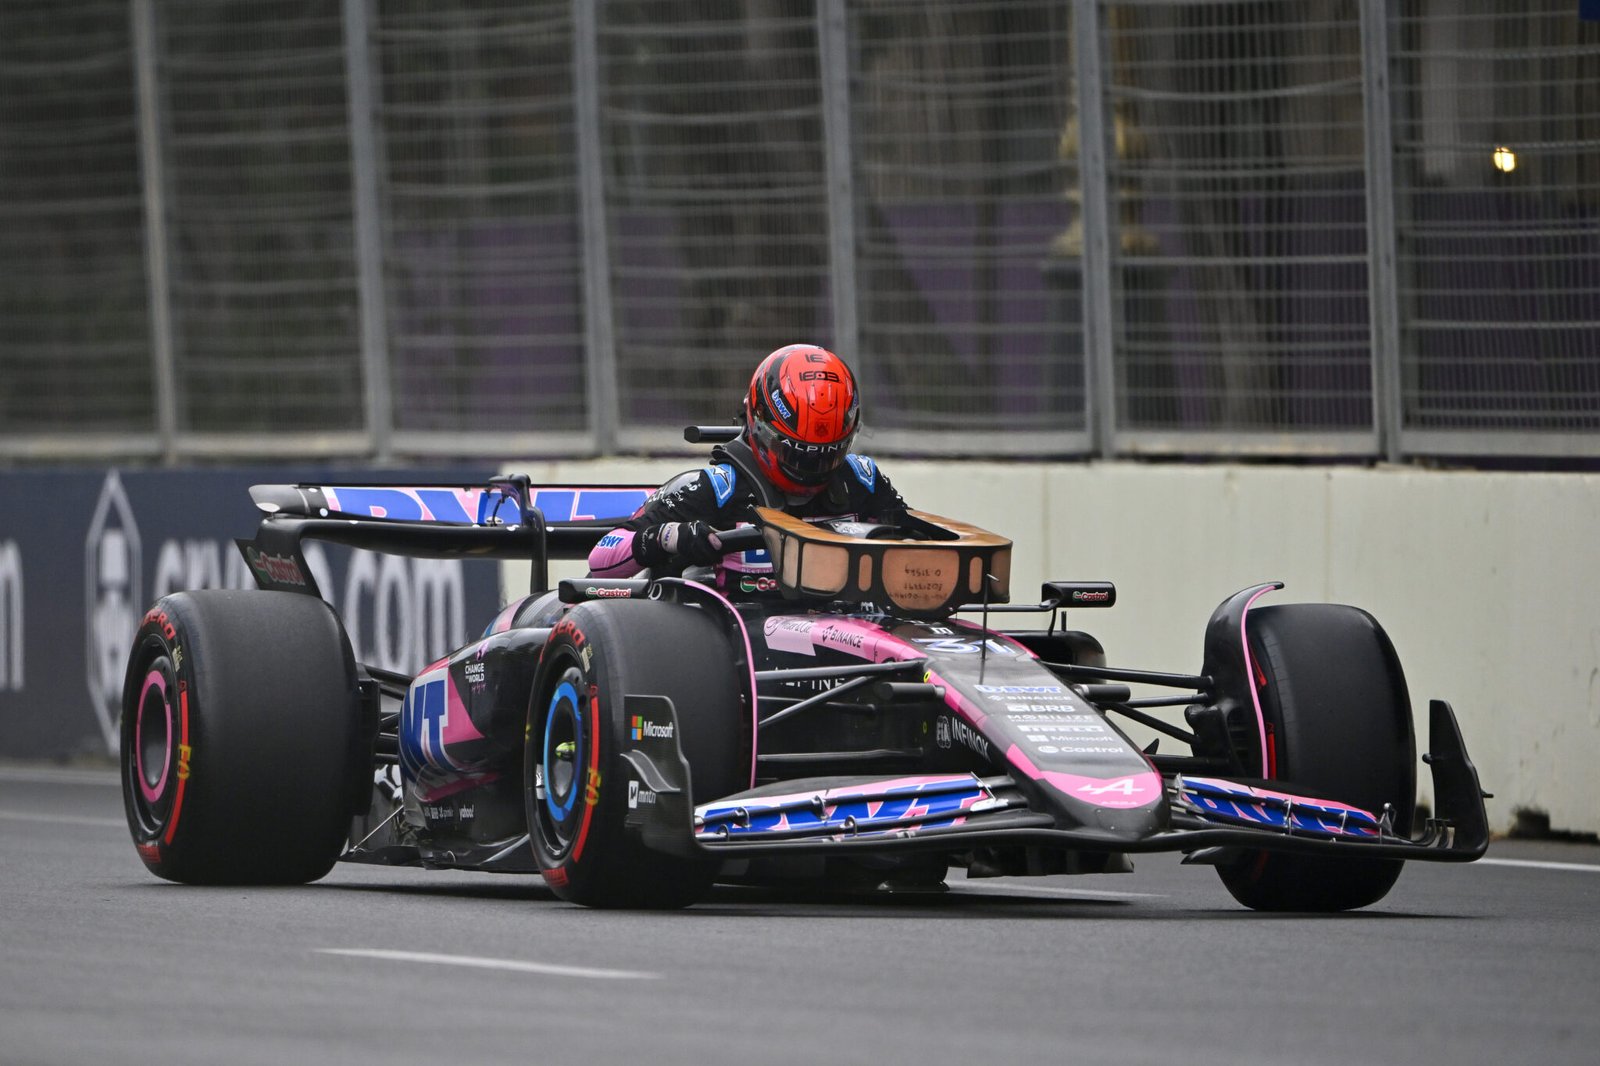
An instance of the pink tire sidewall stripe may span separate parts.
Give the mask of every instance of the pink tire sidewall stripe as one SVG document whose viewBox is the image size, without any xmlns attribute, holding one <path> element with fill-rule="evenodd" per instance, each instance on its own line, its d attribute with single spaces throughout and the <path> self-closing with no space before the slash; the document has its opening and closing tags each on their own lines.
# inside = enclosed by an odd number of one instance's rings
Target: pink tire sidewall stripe
<svg viewBox="0 0 1600 1066">
<path fill-rule="evenodd" d="M 158 670 L 153 669 L 147 676 L 141 691 L 135 729 L 135 769 L 142 795 L 147 802 L 154 803 L 163 795 L 170 770 L 170 753 L 172 749 L 173 728 L 172 707 L 164 675 Z M 152 687 L 160 689 L 166 724 L 166 745 L 163 756 L 160 777 L 153 786 L 149 784 L 144 765 L 144 748 L 142 742 L 142 731 L 145 718 L 144 710 L 147 697 Z"/>
<path fill-rule="evenodd" d="M 1261 778 L 1270 780 L 1270 771 L 1265 718 L 1260 699 L 1259 689 L 1255 681 L 1256 673 L 1255 663 L 1249 646 L 1246 622 L 1249 611 L 1257 600 L 1269 592 L 1274 591 L 1278 586 L 1268 585 L 1260 590 L 1248 600 L 1240 617 L 1240 635 L 1246 672 L 1246 682 L 1250 690 L 1257 720 L 1261 755 Z"/>
</svg>

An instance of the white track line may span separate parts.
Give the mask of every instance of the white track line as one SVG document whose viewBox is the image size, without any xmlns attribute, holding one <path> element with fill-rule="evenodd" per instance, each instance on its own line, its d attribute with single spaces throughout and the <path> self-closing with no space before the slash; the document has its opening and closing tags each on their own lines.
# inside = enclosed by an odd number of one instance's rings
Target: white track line
<svg viewBox="0 0 1600 1066">
<path fill-rule="evenodd" d="M 1594 873 L 1600 873 L 1600 865 L 1547 861 L 1495 858 L 1486 858 L 1475 860 L 1475 865 L 1484 865 L 1572 871 Z"/>
<path fill-rule="evenodd" d="M 116 770 L 109 768 L 103 770 L 54 767 L 0 766 L 0 781 L 20 783 L 74 784 L 116 787 L 120 785 L 120 776 Z"/>
<path fill-rule="evenodd" d="M 0 766 L 0 782 L 72 784 L 111 787 L 121 786 L 120 777 L 114 769 L 101 770 L 55 767 Z M 418 956 L 410 960 L 553 973 L 571 973 L 578 976 L 602 976 L 636 978 L 654 978 L 655 974 L 615 971 L 584 972 L 579 968 L 548 967 L 542 964 L 503 962 L 492 960 L 463 960 L 446 956 Z M 1053 888 L 1042 886 L 1000 885 L 979 887 L 975 885 L 966 891 L 1028 894 L 1064 898 L 1107 899 L 1166 898 L 1158 894 Z M 126 821 L 118 818 L 43 814 L 0 809 L 0 819 L 101 827 L 125 827 Z M 1594 873 L 1600 873 L 1600 865 L 1549 861 L 1486 857 L 1475 861 L 1479 865 Z M 388 957 L 401 957 L 408 953 L 391 953 Z"/>
<path fill-rule="evenodd" d="M 0 810 L 0 819 L 86 826 L 127 828 L 127 820 L 120 818 L 48 814 L 5 810 Z"/>
<path fill-rule="evenodd" d="M 659 974 L 647 972 L 580 967 L 484 957 L 449 955 L 382 949 L 315 949 L 320 953 L 343 956 L 376 959 L 384 961 L 425 963 L 546 975 L 593 979 L 642 980 L 660 978 Z"/>
</svg>

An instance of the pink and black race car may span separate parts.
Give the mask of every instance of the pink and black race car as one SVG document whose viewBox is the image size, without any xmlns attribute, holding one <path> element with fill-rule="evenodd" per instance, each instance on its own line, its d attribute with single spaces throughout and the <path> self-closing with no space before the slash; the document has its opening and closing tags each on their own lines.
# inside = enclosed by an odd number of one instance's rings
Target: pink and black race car
<svg viewBox="0 0 1600 1066">
<path fill-rule="evenodd" d="M 912 510 L 901 526 L 809 524 L 768 508 L 722 538 L 731 555 L 719 566 L 619 580 L 547 580 L 550 559 L 578 559 L 645 498 L 643 486 L 536 487 L 520 476 L 477 486 L 257 486 L 251 493 L 264 515 L 254 539 L 240 542 L 260 589 L 175 593 L 150 608 L 133 646 L 123 698 L 122 761 L 126 812 L 138 854 L 155 875 L 186 883 L 303 883 L 323 877 L 337 860 L 540 874 L 561 898 L 601 907 L 681 907 L 702 899 L 715 883 L 807 883 L 827 888 L 936 887 L 954 865 L 971 877 L 1127 871 L 1133 853 L 1171 850 L 1214 867 L 1238 901 L 1258 910 L 1334 911 L 1383 899 L 1407 861 L 1472 861 L 1488 846 L 1482 790 L 1448 703 L 1430 703 L 1428 755 L 1437 811 L 1416 826 L 1416 755 L 1407 685 L 1391 642 L 1370 614 L 1342 604 L 1257 605 L 1277 584 L 1250 587 L 1225 599 L 1207 624 L 1198 674 L 1111 667 L 1095 637 L 1062 625 L 1067 609 L 1112 607 L 1117 595 L 1109 582 L 1046 582 L 1038 604 L 1008 604 L 1011 542 L 968 524 Z M 355 662 L 342 622 L 320 595 L 300 548 L 303 537 L 416 556 L 531 560 L 531 593 L 506 605 L 477 638 L 409 677 Z M 1120 725 L 1133 721 L 1176 743 L 1176 754 L 1132 742 Z M 1020 614 L 1039 618 L 1040 628 L 1012 628 Z"/>
</svg>

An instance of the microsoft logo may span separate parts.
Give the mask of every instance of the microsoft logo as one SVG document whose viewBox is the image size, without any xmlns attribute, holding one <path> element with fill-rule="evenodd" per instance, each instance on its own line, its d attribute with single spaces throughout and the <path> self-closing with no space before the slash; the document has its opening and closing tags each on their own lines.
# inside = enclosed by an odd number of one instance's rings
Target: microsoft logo
<svg viewBox="0 0 1600 1066">
<path fill-rule="evenodd" d="M 673 737 L 674 727 L 673 723 L 661 724 L 650 721 L 641 716 L 635 715 L 630 718 L 629 736 L 631 740 L 650 739 L 669 739 Z"/>
</svg>

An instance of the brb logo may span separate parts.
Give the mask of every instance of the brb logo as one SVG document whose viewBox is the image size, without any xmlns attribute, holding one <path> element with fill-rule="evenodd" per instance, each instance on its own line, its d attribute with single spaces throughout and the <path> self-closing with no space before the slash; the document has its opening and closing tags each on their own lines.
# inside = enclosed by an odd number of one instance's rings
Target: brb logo
<svg viewBox="0 0 1600 1066">
<path fill-rule="evenodd" d="M 145 604 L 141 590 L 142 552 L 138 529 L 118 473 L 111 471 L 105 479 L 88 531 L 85 557 L 87 679 L 89 694 L 108 749 L 115 752 L 125 660 Z"/>
</svg>

